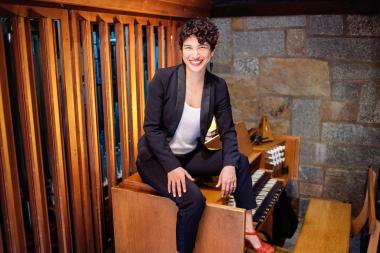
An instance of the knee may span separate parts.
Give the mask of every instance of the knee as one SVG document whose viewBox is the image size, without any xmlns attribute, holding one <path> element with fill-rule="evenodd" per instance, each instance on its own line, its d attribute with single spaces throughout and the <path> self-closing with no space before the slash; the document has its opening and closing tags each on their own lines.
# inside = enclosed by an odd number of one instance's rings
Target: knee
<svg viewBox="0 0 380 253">
<path fill-rule="evenodd" d="M 179 204 L 179 208 L 184 209 L 188 209 L 197 210 L 201 212 L 202 212 L 205 206 L 206 200 L 205 198 L 199 189 L 195 190 L 188 189 L 186 193 L 185 192 L 181 198 L 184 198 L 182 202 L 180 203 Z"/>
</svg>

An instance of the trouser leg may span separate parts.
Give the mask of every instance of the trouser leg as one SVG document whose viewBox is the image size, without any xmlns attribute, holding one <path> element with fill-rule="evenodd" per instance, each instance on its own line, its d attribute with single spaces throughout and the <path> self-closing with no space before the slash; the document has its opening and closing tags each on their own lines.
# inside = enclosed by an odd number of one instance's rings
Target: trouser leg
<svg viewBox="0 0 380 253">
<path fill-rule="evenodd" d="M 186 179 L 186 186 L 187 190 L 186 193 L 182 193 L 182 197 L 174 197 L 168 193 L 167 186 L 167 174 L 159 163 L 154 157 L 148 161 L 140 162 L 137 163 L 138 170 L 141 177 L 144 182 L 150 185 L 160 193 L 161 195 L 169 198 L 175 202 L 178 208 L 176 228 L 176 236 L 177 250 L 181 253 L 191 253 L 194 248 L 198 227 L 205 205 L 205 199 L 198 187 L 195 183 L 188 179 Z"/>
</svg>

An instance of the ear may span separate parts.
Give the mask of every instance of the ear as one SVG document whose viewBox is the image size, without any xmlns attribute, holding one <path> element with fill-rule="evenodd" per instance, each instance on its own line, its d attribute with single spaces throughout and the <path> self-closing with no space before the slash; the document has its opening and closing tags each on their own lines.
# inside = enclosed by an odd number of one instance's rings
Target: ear
<svg viewBox="0 0 380 253">
<path fill-rule="evenodd" d="M 215 52 L 215 49 L 211 51 L 211 57 L 213 57 Z"/>
</svg>

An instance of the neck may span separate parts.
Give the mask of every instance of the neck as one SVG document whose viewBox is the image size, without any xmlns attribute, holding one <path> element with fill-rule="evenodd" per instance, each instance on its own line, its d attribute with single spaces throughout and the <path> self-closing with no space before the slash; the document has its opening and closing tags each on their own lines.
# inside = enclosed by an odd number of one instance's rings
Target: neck
<svg viewBox="0 0 380 253">
<path fill-rule="evenodd" d="M 193 72 L 186 68 L 186 81 L 187 83 L 203 85 L 205 76 L 206 69 L 203 70 L 199 72 Z"/>
</svg>

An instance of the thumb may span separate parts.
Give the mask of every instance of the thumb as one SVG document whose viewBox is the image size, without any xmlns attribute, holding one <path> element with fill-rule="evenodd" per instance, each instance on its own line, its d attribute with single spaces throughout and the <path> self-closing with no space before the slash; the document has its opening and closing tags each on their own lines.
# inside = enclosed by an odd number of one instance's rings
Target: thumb
<svg viewBox="0 0 380 253">
<path fill-rule="evenodd" d="M 185 170 L 185 174 L 187 178 L 193 181 L 194 181 L 194 178 L 186 171 Z"/>
</svg>

